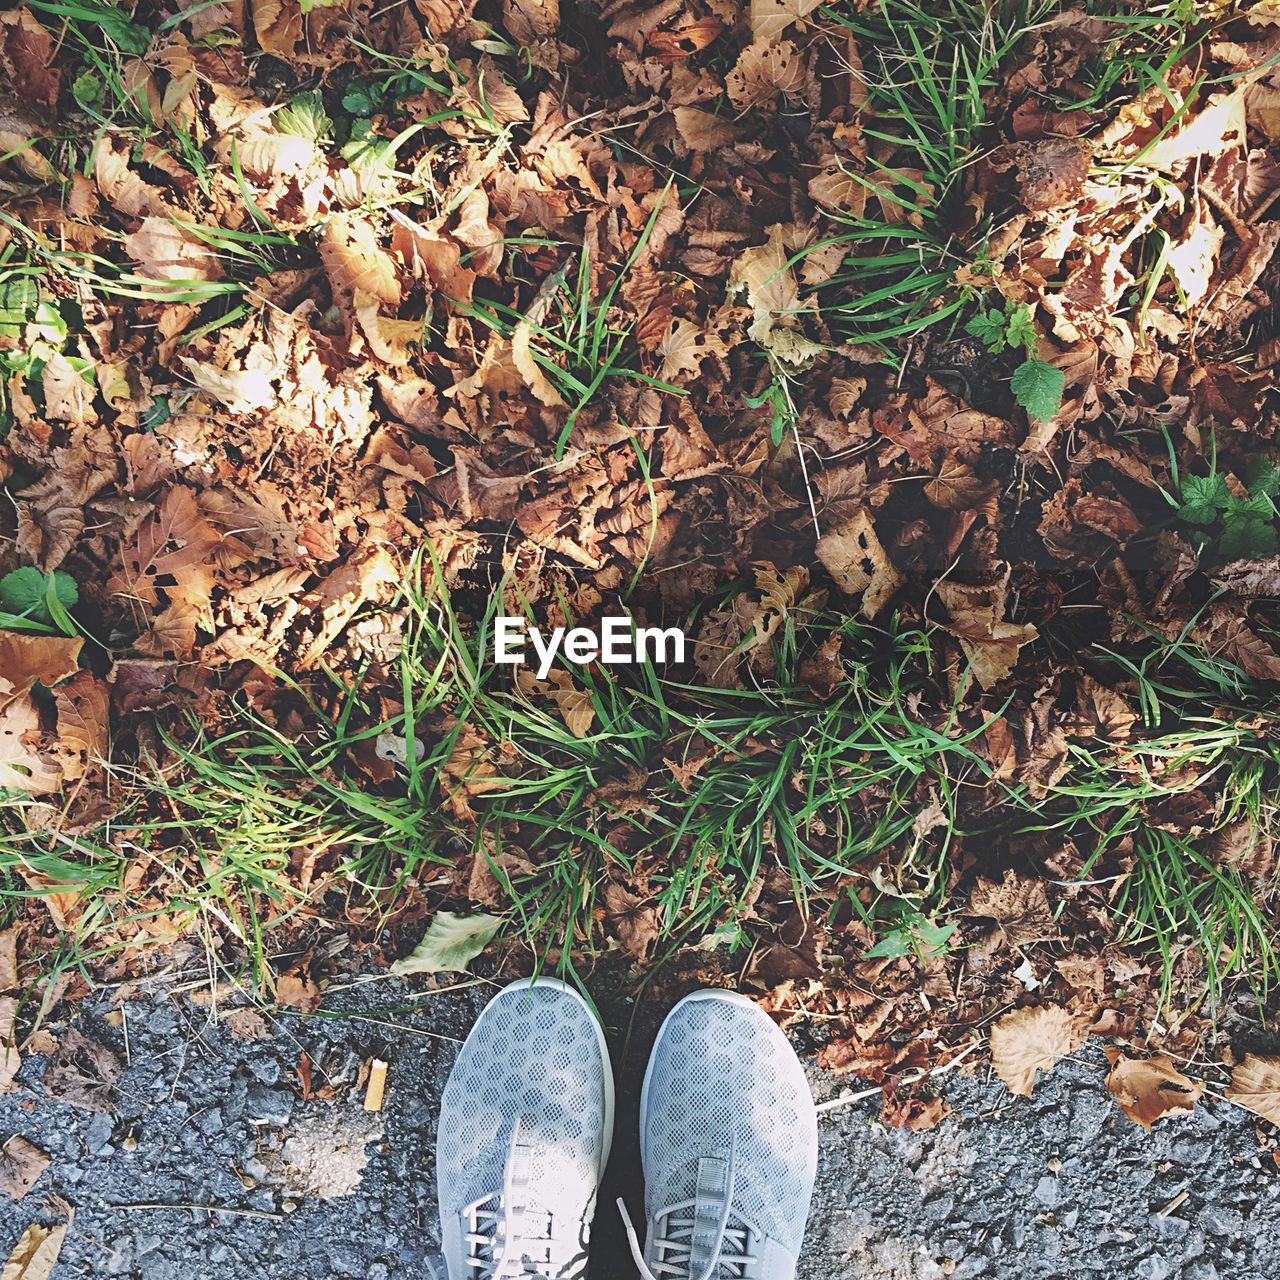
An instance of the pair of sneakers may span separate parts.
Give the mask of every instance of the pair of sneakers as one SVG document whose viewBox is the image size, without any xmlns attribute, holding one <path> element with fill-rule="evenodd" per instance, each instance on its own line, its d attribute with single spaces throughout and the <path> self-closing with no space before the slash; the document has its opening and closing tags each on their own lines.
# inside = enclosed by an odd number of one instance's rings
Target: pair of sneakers
<svg viewBox="0 0 1280 1280">
<path fill-rule="evenodd" d="M 487 1005 L 460 1051 L 442 1098 L 436 1161 L 446 1280 L 584 1280 L 591 1220 L 611 1144 L 614 1116 L 614 1079 L 602 1028 L 587 1002 L 573 989 L 549 978 L 509 985 Z M 813 1189 L 817 1152 L 817 1117 L 803 1068 L 780 1029 L 758 1007 L 740 995 L 706 989 L 679 1002 L 661 1028 L 644 1078 L 640 1112 L 641 1157 L 646 1186 L 647 1239 L 642 1247 L 624 1205 L 619 1201 L 639 1275 L 645 1280 L 793 1280 Z"/>
</svg>

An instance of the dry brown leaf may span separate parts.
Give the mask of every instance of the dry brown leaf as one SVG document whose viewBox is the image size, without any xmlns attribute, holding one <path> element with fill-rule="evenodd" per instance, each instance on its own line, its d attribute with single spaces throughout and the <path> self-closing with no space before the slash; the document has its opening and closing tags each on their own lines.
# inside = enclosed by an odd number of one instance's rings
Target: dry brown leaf
<svg viewBox="0 0 1280 1280">
<path fill-rule="evenodd" d="M 742 129 L 729 120 L 710 111 L 691 106 L 677 106 L 672 111 L 681 140 L 694 152 L 709 153 L 730 145 L 742 137 Z"/>
<path fill-rule="evenodd" d="M 411 347 L 423 340 L 424 322 L 396 319 L 379 314 L 379 301 L 375 296 L 357 288 L 354 297 L 354 313 L 374 355 L 393 367 L 407 364 L 411 358 Z"/>
<path fill-rule="evenodd" d="M 862 596 L 860 610 L 867 619 L 874 619 L 903 584 L 904 579 L 889 559 L 877 537 L 872 519 L 867 509 L 861 510 L 821 536 L 816 545 L 817 556 L 841 590 L 851 596 Z"/>
<path fill-rule="evenodd" d="M 1009 574 L 1007 570 L 1005 576 L 995 584 L 984 586 L 971 586 L 943 580 L 934 589 L 950 615 L 947 629 L 958 639 L 970 666 L 973 677 L 983 689 L 990 689 L 1011 674 L 1018 660 L 1020 649 L 1037 638 L 1038 632 L 1034 625 L 1027 623 L 1016 624 L 1003 620 Z"/>
<path fill-rule="evenodd" d="M 121 569 L 107 582 L 108 591 L 127 600 L 153 607 L 160 603 L 160 590 L 172 599 L 206 598 L 213 578 L 209 563 L 222 538 L 201 514 L 192 490 L 180 485 L 168 489 L 157 508 L 142 521 L 132 542 L 121 550 Z"/>
<path fill-rule="evenodd" d="M 1230 1085 L 1226 1091 L 1226 1098 L 1261 1116 L 1273 1124 L 1280 1125 L 1280 1056 L 1247 1054 L 1233 1071 Z"/>
<path fill-rule="evenodd" d="M 808 189 L 810 196 L 819 203 L 837 211 L 858 218 L 863 216 L 869 192 L 866 182 L 860 181 L 848 170 L 833 162 L 809 180 Z"/>
<path fill-rule="evenodd" d="M 1045 1006 L 1016 1010 L 999 1019 L 992 1027 L 990 1037 L 992 1067 L 1013 1093 L 1030 1098 L 1039 1071 L 1049 1072 L 1060 1058 L 1080 1048 L 1088 1037 L 1083 1021 L 1061 1008 Z"/>
<path fill-rule="evenodd" d="M 521 45 L 532 45 L 539 39 L 553 36 L 558 32 L 560 23 L 560 0 L 504 0 L 503 8 L 505 25 L 511 36 Z"/>
<path fill-rule="evenodd" d="M 362 218 L 346 215 L 334 215 L 325 225 L 319 247 L 322 260 L 337 302 L 345 309 L 352 310 L 357 289 L 390 306 L 398 305 L 401 299 L 401 291 L 393 259 L 379 247 L 372 227 Z"/>
<path fill-rule="evenodd" d="M 657 909 L 617 882 L 611 881 L 605 885 L 603 893 L 605 910 L 611 927 L 626 952 L 638 961 L 645 961 L 660 932 L 660 918 Z"/>
<path fill-rule="evenodd" d="M 65 778 L 72 782 L 97 765 L 107 761 L 109 753 L 109 695 L 106 685 L 90 671 L 80 670 L 68 681 L 59 685 L 54 692 L 57 715 L 58 744 L 57 757 Z"/>
<path fill-rule="evenodd" d="M 2 996 L 0 1000 L 0 1093 L 13 1092 L 16 1088 L 14 1081 L 21 1064 L 21 1057 L 16 1046 L 16 1020 L 18 1008 L 18 999 L 12 996 Z"/>
<path fill-rule="evenodd" d="M 53 177 L 53 167 L 35 145 L 43 138 L 45 130 L 34 117 L 0 97 L 0 156 L 4 157 L 0 164 L 10 163 L 28 178 L 43 182 Z M 0 13 L 0 21 L 6 16 Z"/>
<path fill-rule="evenodd" d="M 820 7 L 822 0 L 752 0 L 750 10 L 753 41 L 758 42 L 775 40 L 794 23 L 801 21 Z"/>
<path fill-rule="evenodd" d="M 210 247 L 186 232 L 171 219 L 150 216 L 144 217 L 137 230 L 125 236 L 123 241 L 126 253 L 137 262 L 142 275 L 159 280 L 219 280 L 224 274 L 217 254 Z"/>
<path fill-rule="evenodd" d="M 361 608 L 368 603 L 385 600 L 401 580 L 395 559 L 385 547 L 379 545 L 359 549 L 300 601 L 302 616 L 317 619 L 319 628 L 315 637 L 299 654 L 296 664 L 304 669 L 315 664 Z"/>
<path fill-rule="evenodd" d="M 58 1258 L 68 1226 L 64 1224 L 47 1227 L 34 1223 L 26 1228 L 0 1274 L 0 1280 L 49 1280 Z"/>
<path fill-rule="evenodd" d="M 1042 881 L 1017 875 L 1013 870 L 1007 870 L 1001 883 L 981 878 L 970 893 L 965 915 L 994 921 L 1001 936 L 1010 946 L 1019 947 L 1055 938 L 1058 932 Z"/>
<path fill-rule="evenodd" d="M 109 1048 L 87 1037 L 73 1027 L 62 1033 L 55 1053 L 40 1082 L 47 1095 L 70 1105 L 89 1110 L 108 1112 L 113 1110 L 113 1091 L 122 1071 L 121 1061 Z"/>
<path fill-rule="evenodd" d="M 249 414 L 275 403 L 279 397 L 273 382 L 273 372 L 266 369 L 225 370 L 207 362 L 183 356 L 182 361 L 196 386 L 223 404 L 227 409 L 236 414 Z"/>
<path fill-rule="evenodd" d="M 1129 1057 L 1110 1047 L 1106 1051 L 1111 1067 L 1105 1083 L 1127 1117 L 1150 1132 L 1155 1122 L 1163 1118 L 1191 1115 L 1203 1092 L 1203 1087 L 1180 1072 L 1167 1056 L 1158 1054 L 1145 1059 Z"/>
<path fill-rule="evenodd" d="M 532 353 L 532 326 L 527 318 L 517 323 L 511 335 L 510 352 L 513 363 L 531 392 L 543 405 L 553 408 L 566 407 L 565 402 L 538 364 Z"/>
<path fill-rule="evenodd" d="M 0 1191 L 6 1194 L 14 1201 L 21 1200 L 33 1187 L 51 1163 L 49 1156 L 21 1135 L 13 1135 L 0 1150 Z"/>
<path fill-rule="evenodd" d="M 37 682 L 50 689 L 78 671 L 78 658 L 83 645 L 83 637 L 29 635 L 8 631 L 0 631 L 0 701 L 27 693 Z"/>
<path fill-rule="evenodd" d="M 17 926 L 0 933 L 0 994 L 16 991 L 19 985 L 17 947 Z"/>
<path fill-rule="evenodd" d="M 0 701 L 0 788 L 12 788 L 38 794 L 44 794 L 57 790 L 62 780 L 61 771 L 51 756 L 42 749 L 42 733 L 38 709 L 28 695 Z"/>
<path fill-rule="evenodd" d="M 806 79 L 805 61 L 795 45 L 788 41 L 754 43 L 742 51 L 736 64 L 725 79 L 726 90 L 735 107 L 742 111 L 752 108 L 776 105 L 779 94 L 790 98 L 803 92 Z"/>
<path fill-rule="evenodd" d="M 94 419 L 96 415 L 93 409 L 94 389 L 62 353 L 54 353 L 46 361 L 40 378 L 45 400 L 44 416 L 51 420 L 80 424 Z"/>
<path fill-rule="evenodd" d="M 263 51 L 286 61 L 290 60 L 302 35 L 303 17 L 299 0 L 250 0 L 250 4 L 255 33 L 259 44 Z"/>
<path fill-rule="evenodd" d="M 38 21 L 26 5 L 0 12 L 0 66 L 8 73 L 7 78 L 12 85 L 20 86 L 24 102 L 51 112 L 56 111 L 62 78 L 62 71 L 57 65 L 55 42 L 50 30 Z"/>
</svg>

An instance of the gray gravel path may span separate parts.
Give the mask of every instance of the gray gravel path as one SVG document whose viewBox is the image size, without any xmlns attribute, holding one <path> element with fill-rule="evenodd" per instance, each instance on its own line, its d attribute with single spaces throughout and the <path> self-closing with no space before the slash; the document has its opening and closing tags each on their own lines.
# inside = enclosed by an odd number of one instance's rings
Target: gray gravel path
<svg viewBox="0 0 1280 1280">
<path fill-rule="evenodd" d="M 20 1133 L 51 1156 L 53 1164 L 23 1201 L 0 1198 L 0 1260 L 30 1222 L 75 1214 L 52 1280 L 96 1275 L 171 1280 L 418 1280 L 437 1238 L 432 1172 L 437 1100 L 456 1047 L 485 998 L 486 986 L 423 997 L 397 981 L 382 981 L 328 994 L 330 1016 L 278 1018 L 265 1040 L 238 1039 L 182 997 L 151 994 L 127 1002 L 123 1026 L 103 1021 L 113 1006 L 90 999 L 77 1012 L 77 1027 L 127 1059 L 110 1115 L 45 1099 L 38 1084 L 47 1060 L 30 1054 L 21 1071 L 22 1092 L 0 1096 L 0 1142 Z M 1280 1174 L 1259 1154 L 1250 1117 L 1227 1104 L 1159 1125 L 1151 1136 L 1124 1120 L 1103 1088 L 1101 1069 L 1068 1061 L 1040 1084 L 1032 1101 L 1011 1098 L 998 1082 L 948 1077 L 944 1090 L 956 1112 L 935 1130 L 918 1134 L 881 1128 L 873 1100 L 851 1104 L 825 1114 L 818 1188 L 800 1280 L 942 1280 L 1133 1275 L 1138 1280 L 1277 1280 L 1280 1276 Z M 645 1010 L 633 1020 L 631 1050 L 620 1072 L 620 1135 L 603 1204 L 619 1191 L 639 1198 L 633 1148 L 628 1142 L 638 1076 L 663 1009 Z M 630 1280 L 615 1212 L 605 1208 L 597 1225 L 593 1272 L 597 1280 Z M 377 1116 L 364 1112 L 354 1083 L 360 1064 L 375 1055 L 391 1063 L 386 1105 Z M 306 1050 L 315 1089 L 331 1082 L 337 1102 L 300 1099 L 297 1059 Z M 625 1041 L 631 1010 L 623 1003 L 604 1007 L 617 1054 Z M 849 1085 L 813 1072 L 815 1094 L 827 1100 Z M 231 1212 L 129 1206 L 213 1204 Z M 1081 1058 L 1101 1062 L 1093 1046 Z"/>
</svg>

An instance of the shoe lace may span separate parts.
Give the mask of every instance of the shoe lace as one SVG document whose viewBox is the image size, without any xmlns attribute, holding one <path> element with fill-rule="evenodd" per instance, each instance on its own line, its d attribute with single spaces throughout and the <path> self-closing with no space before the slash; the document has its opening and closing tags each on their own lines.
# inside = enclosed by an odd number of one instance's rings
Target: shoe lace
<svg viewBox="0 0 1280 1280">
<path fill-rule="evenodd" d="M 652 1268 L 646 1261 L 634 1225 L 623 1200 L 618 1200 L 633 1258 L 643 1280 L 694 1280 L 692 1269 L 695 1246 L 694 1236 L 705 1216 L 698 1214 L 704 1200 L 696 1198 L 669 1205 L 655 1215 L 656 1255 Z M 736 1179 L 736 1143 L 731 1139 L 728 1157 L 728 1177 L 709 1259 L 695 1280 L 712 1280 L 720 1268 L 729 1277 L 745 1280 L 759 1259 L 750 1246 L 759 1233 L 733 1213 L 732 1208 Z"/>
<path fill-rule="evenodd" d="M 522 1156 L 519 1144 L 522 1122 L 517 1118 L 504 1165 L 503 1188 L 477 1200 L 463 1210 L 468 1223 L 464 1238 L 467 1249 L 468 1280 L 503 1280 L 517 1275 L 524 1280 L 553 1280 L 550 1271 L 551 1214 L 526 1205 L 527 1161 Z M 531 1261 L 526 1257 L 531 1250 L 545 1251 L 545 1259 Z M 545 1262 L 547 1270 L 538 1269 Z"/>
</svg>

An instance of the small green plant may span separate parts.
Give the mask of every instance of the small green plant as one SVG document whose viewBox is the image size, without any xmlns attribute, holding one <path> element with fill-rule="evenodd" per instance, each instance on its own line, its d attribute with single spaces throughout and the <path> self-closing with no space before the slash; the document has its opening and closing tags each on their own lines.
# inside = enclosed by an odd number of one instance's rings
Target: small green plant
<svg viewBox="0 0 1280 1280">
<path fill-rule="evenodd" d="M 772 414 L 770 429 L 770 440 L 775 447 L 780 446 L 787 430 L 795 426 L 797 419 L 796 410 L 785 380 L 775 372 L 775 376 L 765 388 L 756 396 L 743 395 L 743 401 L 749 408 L 769 407 Z"/>
<path fill-rule="evenodd" d="M 943 955 L 948 951 L 950 939 L 958 927 L 958 922 L 940 924 L 905 904 L 899 904 L 900 909 L 896 923 L 884 931 L 879 941 L 866 952 L 867 958 L 884 958 L 895 959 L 912 955 L 922 960 Z"/>
<path fill-rule="evenodd" d="M 80 593 L 72 576 L 58 569 L 47 575 L 33 567 L 27 566 L 15 570 L 0 578 L 0 629 L 48 633 L 56 629 L 67 635 L 78 635 L 78 628 L 68 612 L 77 602 Z"/>
<path fill-rule="evenodd" d="M 1002 308 L 988 308 L 973 316 L 964 327 L 966 332 L 982 341 L 994 355 L 1009 350 L 1022 351 L 1025 357 L 1013 374 L 1010 385 L 1016 401 L 1036 420 L 1046 423 L 1059 411 L 1065 384 L 1065 372 L 1038 357 L 1038 334 L 1031 309 L 1024 303 L 1011 304 L 1006 301 Z"/>
<path fill-rule="evenodd" d="M 1181 474 L 1170 446 L 1172 491 L 1161 490 L 1198 551 L 1211 550 L 1223 559 L 1258 558 L 1276 553 L 1280 548 L 1280 534 L 1275 523 L 1278 513 L 1276 499 L 1280 492 L 1280 471 L 1270 459 L 1260 458 L 1251 463 L 1239 487 L 1245 492 L 1233 492 L 1224 474 L 1217 469 L 1216 443 L 1211 452 L 1208 475 Z"/>
</svg>

